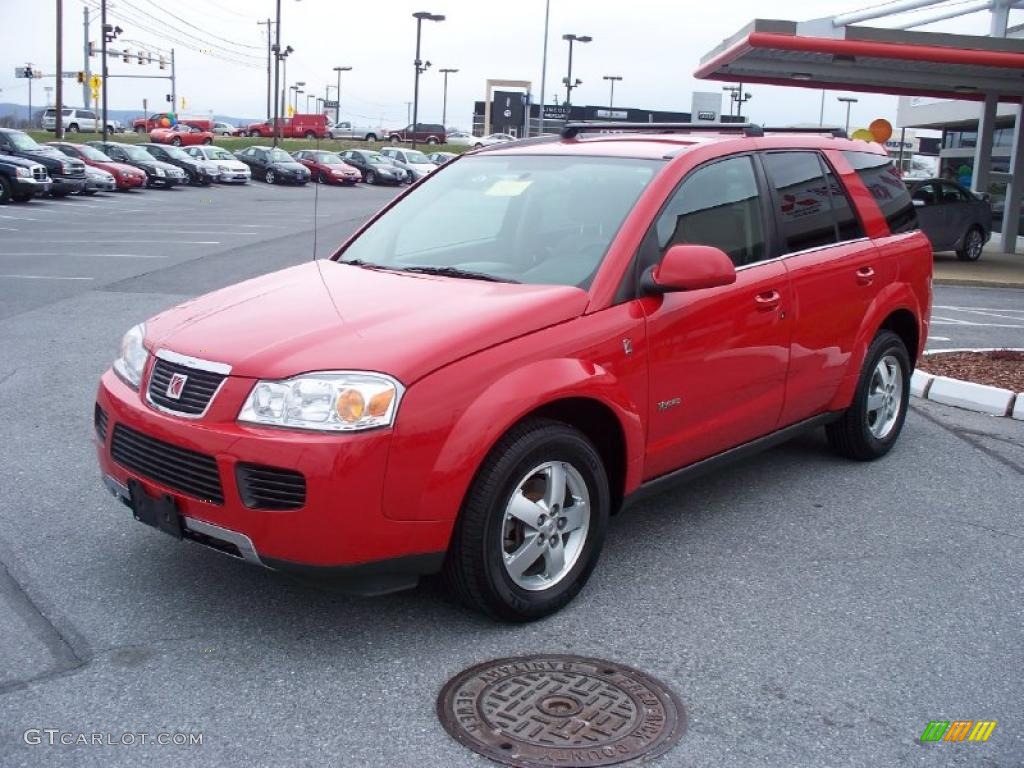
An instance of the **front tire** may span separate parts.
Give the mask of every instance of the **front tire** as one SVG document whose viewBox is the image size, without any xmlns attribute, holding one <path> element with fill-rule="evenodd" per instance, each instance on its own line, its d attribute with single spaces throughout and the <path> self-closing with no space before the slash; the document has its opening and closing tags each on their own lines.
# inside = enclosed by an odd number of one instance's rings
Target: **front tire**
<svg viewBox="0 0 1024 768">
<path fill-rule="evenodd" d="M 912 368 L 906 346 L 900 337 L 891 331 L 883 330 L 875 338 L 868 350 L 852 403 L 838 420 L 826 426 L 826 435 L 832 448 L 841 455 L 855 460 L 868 461 L 883 457 L 892 447 L 898 438 L 904 423 L 909 401 L 909 391 Z"/>
<path fill-rule="evenodd" d="M 377 138 L 376 134 L 371 133 L 366 135 L 365 140 L 368 142 L 376 142 Z"/>
<path fill-rule="evenodd" d="M 365 182 L 372 185 L 377 185 L 377 176 L 373 170 L 367 172 Z"/>
<path fill-rule="evenodd" d="M 275 184 L 276 180 L 276 177 L 273 170 L 268 169 L 265 173 L 265 179 L 266 183 L 271 184 Z"/>
<path fill-rule="evenodd" d="M 79 125 L 73 123 L 67 127 L 67 131 L 70 133 L 78 133 L 79 131 Z"/>
<path fill-rule="evenodd" d="M 176 147 L 180 147 L 182 142 L 180 138 L 178 137 L 173 137 L 171 141 L 171 144 Z"/>
<path fill-rule="evenodd" d="M 316 133 L 313 131 L 307 131 L 304 135 L 304 136 L 307 140 L 311 140 L 316 138 Z"/>
<path fill-rule="evenodd" d="M 957 250 L 957 256 L 959 260 L 971 262 L 978 261 L 982 255 L 984 244 L 984 235 L 981 229 L 977 226 L 972 226 L 964 236 L 962 247 Z"/>
<path fill-rule="evenodd" d="M 6 177 L 0 176 L 0 205 L 9 202 L 12 198 L 12 186 Z"/>
<path fill-rule="evenodd" d="M 450 590 L 466 605 L 503 621 L 530 622 L 560 610 L 580 592 L 596 565 L 604 539 L 610 508 L 609 482 L 601 458 L 589 440 L 574 427 L 549 419 L 532 419 L 513 428 L 494 447 L 477 473 L 463 505 L 442 575 Z"/>
</svg>

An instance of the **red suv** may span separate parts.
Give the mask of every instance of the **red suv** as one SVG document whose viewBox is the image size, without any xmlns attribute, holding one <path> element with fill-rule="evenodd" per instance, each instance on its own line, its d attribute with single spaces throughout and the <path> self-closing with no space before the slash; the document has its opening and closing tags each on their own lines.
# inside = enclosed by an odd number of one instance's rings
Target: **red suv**
<svg viewBox="0 0 1024 768">
<path fill-rule="evenodd" d="M 931 250 L 897 170 L 879 146 L 830 136 L 764 132 L 753 127 L 701 131 L 694 127 L 636 127 L 568 126 L 562 136 L 505 144 L 463 155 L 391 202 L 327 260 L 309 262 L 211 293 L 155 316 L 127 332 L 112 368 L 102 376 L 94 412 L 99 461 L 106 484 L 146 524 L 282 572 L 330 574 L 358 593 L 375 594 L 413 586 L 421 575 L 439 572 L 465 602 L 503 620 L 531 620 L 557 610 L 578 594 L 595 565 L 612 515 L 630 499 L 822 425 L 836 451 L 857 460 L 876 459 L 892 448 L 904 423 L 911 372 L 926 342 L 931 295 Z"/>
</svg>

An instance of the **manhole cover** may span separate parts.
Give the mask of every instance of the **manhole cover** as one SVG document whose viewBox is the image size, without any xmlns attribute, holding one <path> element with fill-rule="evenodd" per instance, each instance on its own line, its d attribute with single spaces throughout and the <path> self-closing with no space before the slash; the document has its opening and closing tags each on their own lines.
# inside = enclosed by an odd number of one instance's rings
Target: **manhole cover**
<svg viewBox="0 0 1024 768">
<path fill-rule="evenodd" d="M 469 668 L 448 682 L 438 696 L 437 714 L 448 733 L 471 749 L 495 761 L 522 768 L 547 768 L 551 766 L 574 766 L 578 768 L 611 765 L 645 756 L 650 757 L 665 753 L 679 740 L 685 729 L 685 711 L 675 694 L 659 681 L 635 669 L 607 661 L 569 655 L 543 655 L 495 660 Z"/>
</svg>

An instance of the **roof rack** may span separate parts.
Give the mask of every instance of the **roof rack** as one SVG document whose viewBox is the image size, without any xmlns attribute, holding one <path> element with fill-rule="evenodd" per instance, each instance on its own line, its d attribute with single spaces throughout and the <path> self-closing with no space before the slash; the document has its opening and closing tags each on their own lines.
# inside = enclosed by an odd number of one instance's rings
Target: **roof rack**
<svg viewBox="0 0 1024 768">
<path fill-rule="evenodd" d="M 579 122 L 565 124 L 560 133 L 562 138 L 574 138 L 581 133 L 591 131 L 637 132 L 648 133 L 687 133 L 699 131 L 714 132 L 738 132 L 747 137 L 760 137 L 768 133 L 791 133 L 828 134 L 838 138 L 846 138 L 846 133 L 842 128 L 832 127 L 764 127 L 751 123 L 710 123 L 706 122 L 654 123 L 598 122 Z"/>
</svg>

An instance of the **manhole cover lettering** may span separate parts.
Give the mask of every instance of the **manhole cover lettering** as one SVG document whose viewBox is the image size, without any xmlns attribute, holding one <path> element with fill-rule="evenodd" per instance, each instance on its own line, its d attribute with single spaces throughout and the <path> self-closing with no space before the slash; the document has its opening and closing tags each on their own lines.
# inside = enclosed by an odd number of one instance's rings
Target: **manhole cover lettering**
<svg viewBox="0 0 1024 768">
<path fill-rule="evenodd" d="M 438 716 L 448 732 L 467 747 L 494 760 L 523 768 L 545 768 L 549 766 L 604 766 L 666 752 L 681 737 L 685 727 L 685 712 L 675 695 L 660 682 L 632 668 L 602 660 L 558 655 L 497 660 L 470 668 L 449 681 L 442 690 L 437 701 Z"/>
</svg>

